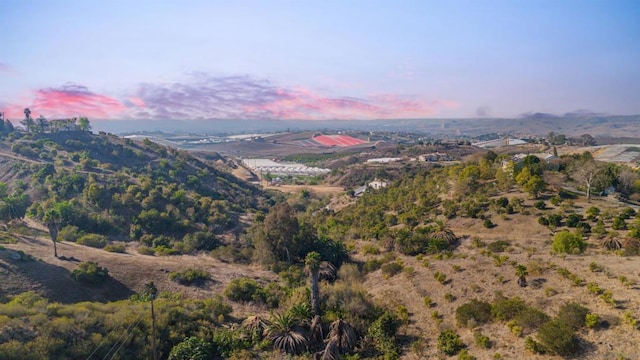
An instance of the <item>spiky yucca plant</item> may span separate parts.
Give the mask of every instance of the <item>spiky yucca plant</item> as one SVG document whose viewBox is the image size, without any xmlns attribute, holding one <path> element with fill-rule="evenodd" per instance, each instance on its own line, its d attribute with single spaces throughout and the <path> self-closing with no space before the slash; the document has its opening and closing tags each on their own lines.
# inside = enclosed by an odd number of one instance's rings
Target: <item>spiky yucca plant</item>
<svg viewBox="0 0 640 360">
<path fill-rule="evenodd" d="M 288 313 L 281 314 L 272 314 L 272 315 L 266 328 L 266 336 L 273 344 L 274 348 L 285 353 L 294 354 L 300 353 L 306 347 L 308 340 L 304 334 L 303 330 L 299 326 L 297 321 L 294 316 Z"/>
</svg>

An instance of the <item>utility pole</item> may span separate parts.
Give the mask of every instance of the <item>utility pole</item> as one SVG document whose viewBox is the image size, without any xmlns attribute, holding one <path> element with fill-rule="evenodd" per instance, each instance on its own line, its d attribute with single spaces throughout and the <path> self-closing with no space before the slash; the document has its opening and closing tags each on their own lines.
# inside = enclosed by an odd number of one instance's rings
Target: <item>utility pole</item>
<svg viewBox="0 0 640 360">
<path fill-rule="evenodd" d="M 145 284 L 145 293 L 150 296 L 151 305 L 152 327 L 152 342 L 153 360 L 158 360 L 157 356 L 156 337 L 156 326 L 155 321 L 154 304 L 154 300 L 157 294 L 157 289 L 153 281 Z"/>
</svg>

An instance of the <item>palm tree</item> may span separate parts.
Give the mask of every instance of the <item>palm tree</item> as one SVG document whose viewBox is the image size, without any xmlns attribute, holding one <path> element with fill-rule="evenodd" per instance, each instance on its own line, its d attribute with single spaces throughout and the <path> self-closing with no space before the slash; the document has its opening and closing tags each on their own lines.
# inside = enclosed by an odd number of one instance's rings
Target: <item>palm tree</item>
<svg viewBox="0 0 640 360">
<path fill-rule="evenodd" d="M 310 277 L 311 295 L 311 304 L 313 309 L 314 315 L 320 315 L 319 292 L 319 276 L 321 260 L 320 254 L 314 251 L 306 254 L 305 262 L 306 270 Z"/>
<path fill-rule="evenodd" d="M 433 221 L 434 225 L 435 223 L 434 230 L 431 235 L 432 239 L 443 241 L 447 243 L 448 245 L 452 245 L 457 239 L 457 237 L 447 224 L 441 220 L 437 219 Z"/>
<path fill-rule="evenodd" d="M 312 319 L 309 328 L 309 341 L 314 344 L 322 344 L 324 337 L 324 332 L 322 327 L 321 318 L 319 315 L 315 315 Z"/>
<path fill-rule="evenodd" d="M 352 327 L 348 323 L 341 319 L 339 319 L 330 324 L 328 336 L 329 342 L 335 341 L 337 346 L 340 353 L 344 353 L 352 351 L 355 348 L 357 339 L 355 332 Z"/>
<path fill-rule="evenodd" d="M 44 215 L 43 219 L 46 224 L 49 231 L 50 236 L 54 246 L 54 256 L 58 258 L 57 249 L 57 239 L 59 230 L 60 222 L 60 213 L 55 209 L 50 209 Z"/>
<path fill-rule="evenodd" d="M 516 275 L 518 278 L 518 285 L 522 287 L 526 287 L 527 285 L 526 277 L 528 274 L 527 268 L 523 265 L 520 264 L 515 267 Z"/>
<path fill-rule="evenodd" d="M 24 108 L 25 119 L 21 121 L 22 125 L 24 126 L 26 131 L 29 133 L 33 127 L 35 123 L 33 119 L 32 117 L 31 119 L 31 110 L 28 108 Z"/>
<path fill-rule="evenodd" d="M 602 240 L 601 245 L 604 247 L 609 250 L 619 250 L 622 248 L 622 244 L 620 240 L 615 236 L 612 235 L 608 235 Z"/>
<path fill-rule="evenodd" d="M 267 339 L 272 341 L 274 348 L 285 353 L 294 354 L 298 353 L 306 347 L 308 341 L 302 330 L 298 325 L 296 319 L 291 315 L 287 313 L 281 314 L 272 314 L 272 315 L 265 331 Z"/>
</svg>

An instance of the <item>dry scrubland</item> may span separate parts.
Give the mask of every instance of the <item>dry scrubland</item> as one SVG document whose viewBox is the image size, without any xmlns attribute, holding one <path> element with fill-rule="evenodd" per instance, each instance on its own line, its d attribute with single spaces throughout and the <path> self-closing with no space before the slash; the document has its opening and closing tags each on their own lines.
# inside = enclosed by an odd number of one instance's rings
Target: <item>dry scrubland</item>
<svg viewBox="0 0 640 360">
<path fill-rule="evenodd" d="M 390 276 L 378 270 L 365 274 L 360 285 L 378 302 L 407 315 L 399 333 L 403 359 L 441 358 L 436 341 L 438 334 L 445 329 L 455 329 L 471 354 L 480 359 L 513 359 L 522 357 L 542 359 L 561 358 L 548 355 L 535 355 L 525 349 L 525 338 L 533 334 L 527 329 L 516 336 L 504 322 L 492 322 L 473 328 L 460 327 L 456 323 L 455 314 L 458 307 L 472 299 L 492 302 L 499 293 L 510 298 L 516 296 L 553 317 L 562 305 L 568 302 L 577 302 L 600 316 L 603 325 L 595 329 L 578 330 L 584 350 L 578 358 L 597 359 L 639 358 L 640 352 L 637 340 L 640 336 L 638 326 L 629 323 L 628 317 L 640 318 L 640 257 L 621 257 L 614 252 L 604 250 L 597 240 L 589 240 L 587 249 L 582 255 L 552 255 L 551 248 L 553 231 L 537 222 L 538 216 L 548 214 L 558 209 L 547 201 L 548 209 L 536 210 L 531 199 L 523 204 L 530 215 L 514 214 L 492 217 L 495 227 L 487 230 L 479 219 L 459 218 L 449 221 L 450 228 L 461 238 L 459 247 L 449 255 L 407 256 L 385 251 L 382 245 L 359 241 L 351 243 L 353 260 L 363 263 L 373 259 L 400 263 L 403 269 L 397 274 Z M 161 290 L 183 293 L 190 297 L 205 298 L 220 294 L 231 280 L 247 276 L 264 282 L 279 281 L 276 275 L 257 266 L 224 263 L 207 256 L 147 256 L 137 253 L 134 244 L 128 244 L 125 255 L 64 242 L 59 245 L 59 252 L 67 259 L 97 262 L 108 269 L 113 280 L 103 288 L 78 287 L 68 274 L 77 266 L 77 262 L 52 257 L 50 241 L 42 232 L 38 236 L 21 236 L 18 243 L 5 245 L 7 249 L 21 250 L 38 260 L 34 262 L 17 263 L 8 258 L 8 251 L 0 252 L 0 265 L 10 290 L 34 290 L 63 303 L 91 300 L 100 300 L 129 297 L 133 291 L 142 292 L 145 281 L 153 280 Z M 211 280 L 199 287 L 183 286 L 169 280 L 169 272 L 192 267 L 208 270 Z M 618 211 L 624 206 L 603 200 L 593 200 L 589 203 L 579 199 L 560 206 L 579 213 L 591 206 Z M 257 313 L 268 314 L 265 308 L 248 304 L 233 303 L 235 317 L 240 318 Z M 596 283 L 600 288 L 611 291 L 616 305 L 612 306 L 589 290 L 588 283 Z M 527 287 L 519 287 L 514 267 L 517 263 L 526 266 L 529 274 Z M 474 334 L 479 333 L 488 337 L 492 345 L 488 350 L 476 344 Z M 498 240 L 508 241 L 509 245 L 501 252 L 489 252 L 490 244 Z M 562 267 L 583 280 L 578 283 L 559 274 Z M 437 273 L 445 274 L 445 280 L 441 282 L 433 276 Z M 425 298 L 430 299 L 430 305 L 425 305 Z"/>
</svg>

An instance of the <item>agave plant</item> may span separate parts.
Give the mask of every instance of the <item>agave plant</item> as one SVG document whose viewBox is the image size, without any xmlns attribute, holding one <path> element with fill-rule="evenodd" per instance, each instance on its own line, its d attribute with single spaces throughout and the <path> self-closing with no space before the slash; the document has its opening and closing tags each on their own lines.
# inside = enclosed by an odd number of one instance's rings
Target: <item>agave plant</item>
<svg viewBox="0 0 640 360">
<path fill-rule="evenodd" d="M 621 242 L 617 237 L 613 236 L 607 236 L 602 240 L 601 245 L 607 249 L 610 250 L 619 250 L 623 247 Z"/>
<path fill-rule="evenodd" d="M 280 351 L 291 354 L 296 354 L 302 351 L 306 347 L 308 340 L 304 334 L 303 330 L 299 326 L 294 316 L 288 313 L 281 314 L 272 314 L 269 323 L 266 328 L 266 336 L 273 344 L 274 348 Z"/>
</svg>

